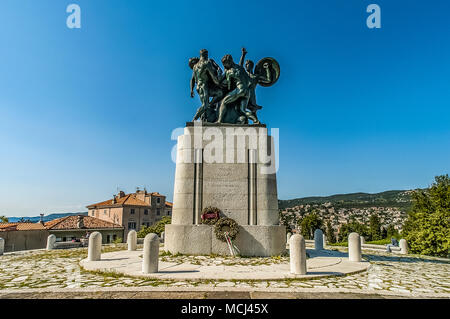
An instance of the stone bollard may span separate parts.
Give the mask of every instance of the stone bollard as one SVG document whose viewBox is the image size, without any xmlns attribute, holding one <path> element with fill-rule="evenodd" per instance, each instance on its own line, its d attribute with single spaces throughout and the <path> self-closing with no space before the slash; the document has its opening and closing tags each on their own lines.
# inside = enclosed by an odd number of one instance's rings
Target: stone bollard
<svg viewBox="0 0 450 319">
<path fill-rule="evenodd" d="M 286 242 L 289 244 L 291 236 L 292 236 L 292 233 L 288 232 L 286 235 Z"/>
<path fill-rule="evenodd" d="M 323 234 L 322 230 L 318 229 L 316 229 L 314 233 L 314 244 L 315 250 L 323 250 Z"/>
<path fill-rule="evenodd" d="M 89 237 L 88 252 L 88 261 L 97 261 L 101 260 L 102 237 L 101 233 L 97 232 L 92 232 Z"/>
<path fill-rule="evenodd" d="M 0 238 L 0 256 L 4 254 L 4 252 L 5 240 L 2 238 Z"/>
<path fill-rule="evenodd" d="M 137 234 L 135 230 L 131 230 L 128 234 L 127 237 L 128 251 L 135 251 L 137 248 Z"/>
<path fill-rule="evenodd" d="M 323 233 L 323 246 L 325 247 L 327 242 L 326 237 L 325 233 L 324 235 Z"/>
<path fill-rule="evenodd" d="M 408 247 L 407 242 L 406 240 L 402 238 L 399 242 L 399 246 L 401 250 L 400 251 L 401 254 L 408 254 Z"/>
<path fill-rule="evenodd" d="M 358 233 L 353 232 L 349 234 L 348 241 L 348 255 L 349 261 L 358 262 L 362 261 L 361 260 L 361 242 L 360 237 Z"/>
<path fill-rule="evenodd" d="M 56 237 L 54 234 L 52 234 L 48 236 L 47 241 L 46 250 L 51 250 L 55 249 Z"/>
<path fill-rule="evenodd" d="M 294 274 L 304 275 L 307 273 L 306 258 L 306 249 L 304 237 L 298 234 L 290 236 L 289 246 L 290 256 L 290 272 Z"/>
<path fill-rule="evenodd" d="M 142 269 L 142 272 L 146 274 L 149 273 L 154 273 L 158 272 L 159 252 L 159 239 L 157 235 L 153 233 L 147 234 L 144 240 Z"/>
<path fill-rule="evenodd" d="M 362 236 L 360 236 L 360 239 L 361 247 L 364 243 L 365 245 L 365 238 Z"/>
<path fill-rule="evenodd" d="M 161 234 L 161 242 L 165 243 L 164 242 L 165 238 L 165 233 L 164 230 Z"/>
</svg>

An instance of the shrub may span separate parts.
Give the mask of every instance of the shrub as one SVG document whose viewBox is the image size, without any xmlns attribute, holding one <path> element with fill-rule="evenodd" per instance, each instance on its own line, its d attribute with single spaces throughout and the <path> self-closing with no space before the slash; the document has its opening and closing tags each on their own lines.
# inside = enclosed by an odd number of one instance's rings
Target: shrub
<svg viewBox="0 0 450 319">
<path fill-rule="evenodd" d="M 140 238 L 144 238 L 147 234 L 154 233 L 160 236 L 163 231 L 164 231 L 165 227 L 166 224 L 170 224 L 171 222 L 171 217 L 167 216 L 166 216 L 154 224 L 148 227 L 144 226 L 142 226 L 141 230 L 137 233 L 137 237 Z"/>
<path fill-rule="evenodd" d="M 119 244 L 123 242 L 123 238 L 119 237 L 117 239 L 112 242 L 115 244 Z"/>
</svg>

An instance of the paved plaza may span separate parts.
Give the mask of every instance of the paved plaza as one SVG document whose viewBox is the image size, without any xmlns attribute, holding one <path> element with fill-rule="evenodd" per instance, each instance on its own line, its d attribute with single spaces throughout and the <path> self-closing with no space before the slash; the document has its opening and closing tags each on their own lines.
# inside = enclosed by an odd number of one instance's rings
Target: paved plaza
<svg viewBox="0 0 450 319">
<path fill-rule="evenodd" d="M 438 258 L 394 255 L 383 252 L 363 251 L 363 258 L 370 262 L 369 270 L 350 275 L 326 277 L 307 280 L 291 278 L 276 280 L 225 279 L 208 280 L 152 278 L 124 276 L 116 272 L 92 272 L 84 270 L 79 264 L 87 255 L 87 248 L 47 251 L 43 250 L 9 253 L 0 257 L 0 298 L 19 292 L 45 298 L 38 291 L 45 291 L 51 295 L 58 291 L 60 295 L 65 292 L 75 294 L 84 292 L 92 294 L 117 290 L 129 291 L 135 294 L 139 291 L 154 292 L 181 292 L 184 297 L 187 291 L 194 293 L 218 291 L 243 292 L 247 293 L 251 291 L 260 293 L 269 292 L 276 293 L 284 298 L 308 293 L 312 296 L 320 293 L 324 295 L 335 293 L 362 295 L 450 298 L 450 261 Z M 233 258 L 229 257 L 168 255 L 161 251 L 160 259 L 161 263 L 190 263 L 194 266 L 206 266 L 214 264 L 220 267 L 220 272 L 229 267 L 248 265 L 279 267 L 288 263 L 288 257 L 246 258 Z M 103 246 L 103 257 L 109 253 L 122 250 L 123 255 L 127 254 L 126 245 Z M 339 248 L 341 253 L 345 253 L 345 248 Z"/>
<path fill-rule="evenodd" d="M 370 262 L 350 262 L 344 253 L 336 251 L 324 250 L 317 252 L 313 250 L 308 251 L 310 257 L 307 261 L 308 273 L 304 275 L 290 274 L 290 267 L 287 258 L 280 259 L 268 258 L 209 258 L 205 256 L 191 256 L 183 258 L 173 258 L 161 257 L 158 273 L 142 274 L 142 250 L 135 251 L 120 251 L 103 254 L 101 261 L 89 261 L 85 259 L 80 262 L 83 269 L 90 271 L 96 271 L 113 272 L 135 277 L 145 277 L 158 279 L 189 280 L 257 280 L 276 281 L 288 279 L 299 279 L 308 280 L 322 277 L 351 274 L 364 271 L 370 266 Z"/>
</svg>

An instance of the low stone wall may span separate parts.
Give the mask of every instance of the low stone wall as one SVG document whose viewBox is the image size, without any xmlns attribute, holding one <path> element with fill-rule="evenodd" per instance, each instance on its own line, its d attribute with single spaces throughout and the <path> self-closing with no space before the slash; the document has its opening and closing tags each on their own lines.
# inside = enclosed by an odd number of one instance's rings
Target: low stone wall
<svg viewBox="0 0 450 319">
<path fill-rule="evenodd" d="M 47 239 L 49 232 L 43 229 L 41 230 L 12 231 L 6 231 L 0 232 L 0 236 L 5 240 L 5 252 L 19 251 L 23 250 L 42 249 L 46 247 Z"/>
<path fill-rule="evenodd" d="M 386 245 L 382 245 L 368 244 L 363 244 L 361 245 L 363 249 L 366 248 L 380 250 L 386 251 Z M 400 247 L 395 247 L 391 246 L 391 250 L 394 251 L 399 251 L 401 250 Z"/>
<path fill-rule="evenodd" d="M 83 247 L 83 244 L 80 242 L 74 242 L 70 241 L 68 242 L 56 242 L 54 245 L 54 249 L 67 249 Z"/>
</svg>

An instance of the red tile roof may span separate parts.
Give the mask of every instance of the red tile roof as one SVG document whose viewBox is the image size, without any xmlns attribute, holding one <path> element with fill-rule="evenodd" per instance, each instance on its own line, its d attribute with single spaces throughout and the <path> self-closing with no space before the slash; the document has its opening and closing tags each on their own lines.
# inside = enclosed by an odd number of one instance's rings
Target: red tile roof
<svg viewBox="0 0 450 319">
<path fill-rule="evenodd" d="M 150 207 L 150 205 L 145 202 L 141 200 L 137 199 L 135 194 L 128 194 L 121 198 L 117 198 L 115 202 L 115 204 L 113 199 L 112 199 L 98 203 L 87 206 L 87 208 L 109 207 L 114 206 L 141 206 Z"/>
<path fill-rule="evenodd" d="M 82 216 L 83 220 L 84 228 L 81 229 L 96 229 L 107 228 L 105 229 L 114 228 L 123 228 L 123 226 L 106 221 L 96 218 L 88 216 L 80 215 L 71 215 L 73 216 L 68 216 L 50 221 L 45 224 L 45 228 L 49 230 L 56 230 L 75 229 L 79 229 L 78 222 L 79 216 Z"/>
<path fill-rule="evenodd" d="M 46 228 L 40 223 L 0 223 L 0 231 L 18 231 L 37 230 L 45 230 Z"/>
<path fill-rule="evenodd" d="M 173 207 L 173 203 L 169 202 L 166 201 L 165 204 L 166 207 Z"/>
</svg>

